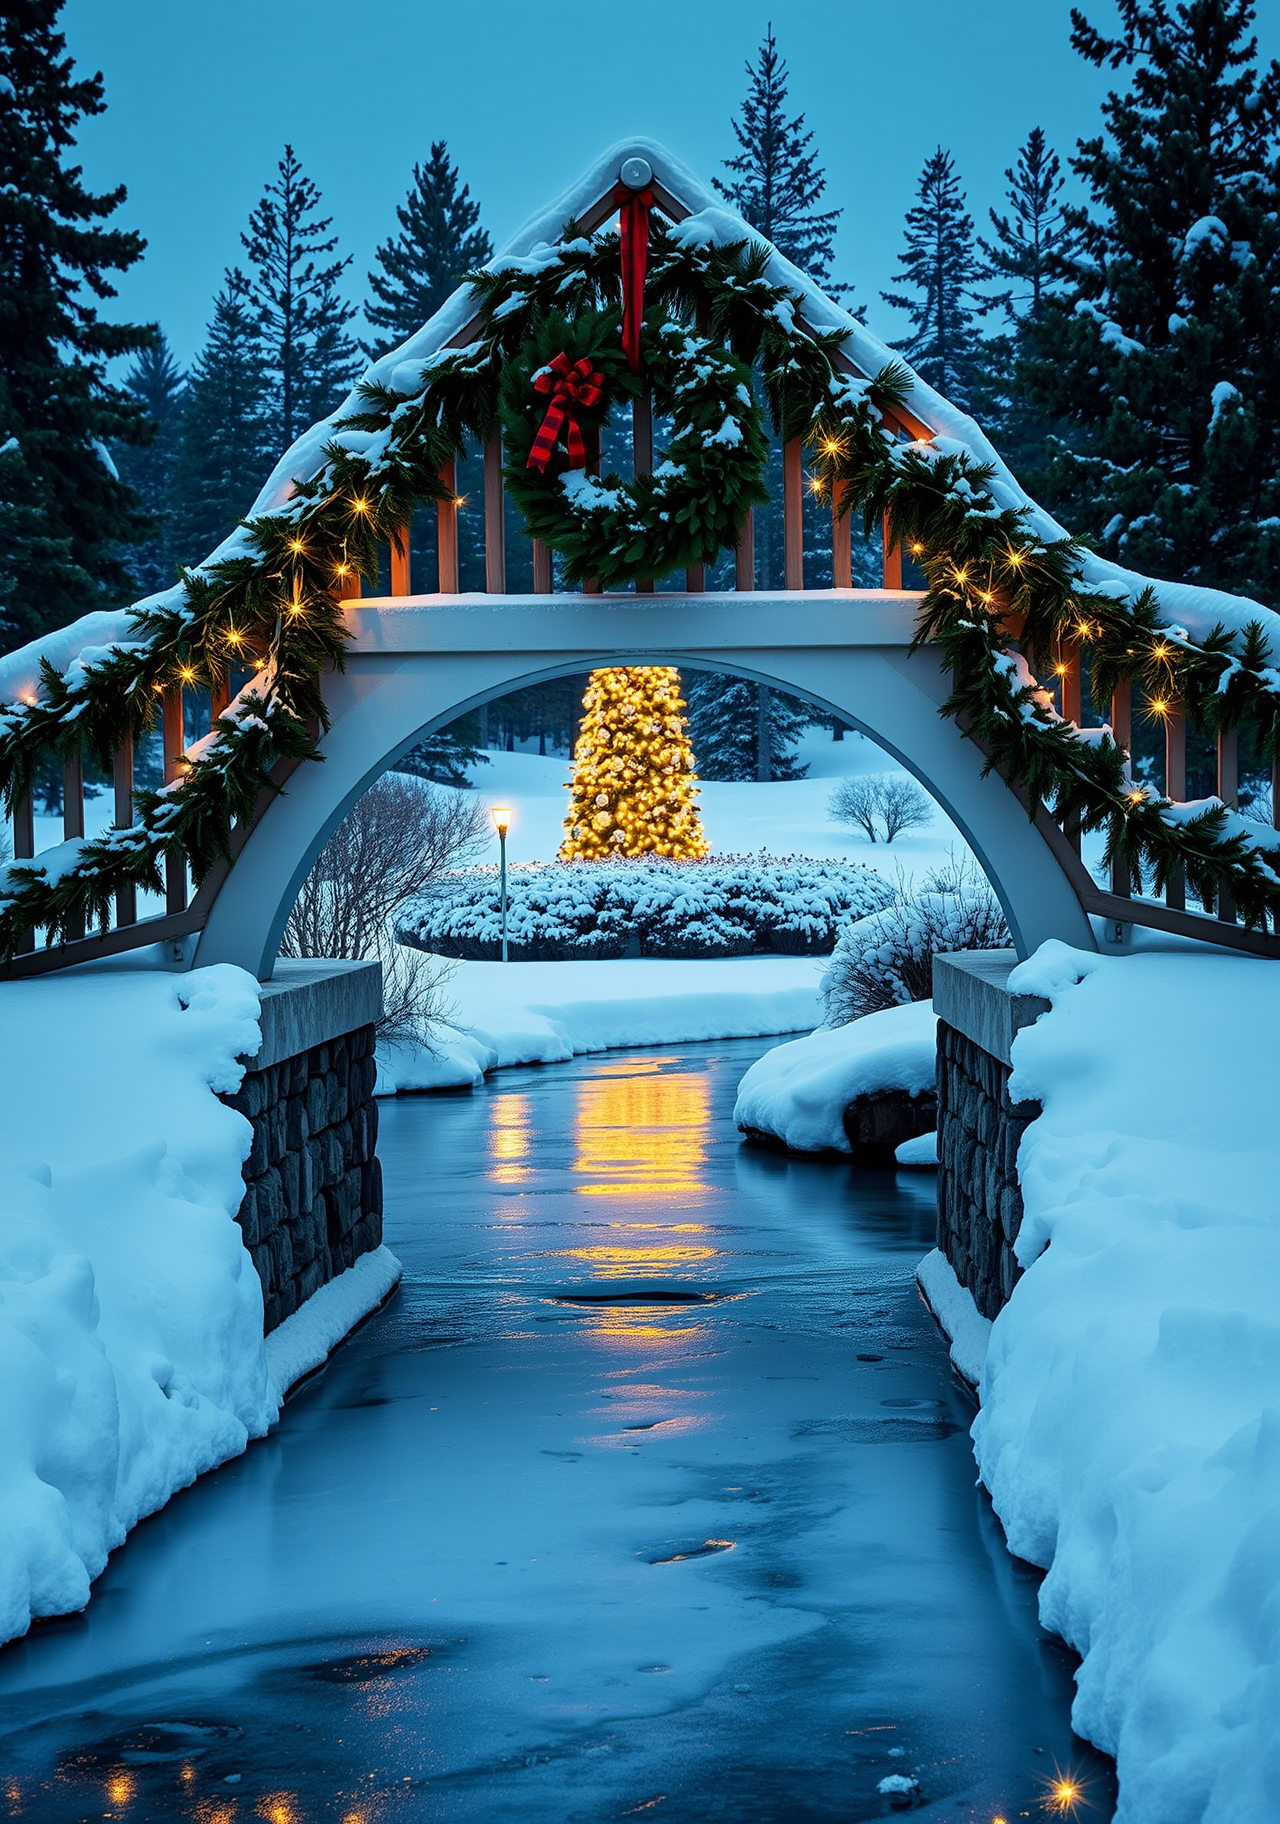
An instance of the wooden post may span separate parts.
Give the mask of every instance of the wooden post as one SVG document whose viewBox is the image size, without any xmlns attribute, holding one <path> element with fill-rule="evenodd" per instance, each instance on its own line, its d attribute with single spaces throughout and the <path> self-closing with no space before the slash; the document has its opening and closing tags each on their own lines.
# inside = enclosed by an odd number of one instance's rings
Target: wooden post
<svg viewBox="0 0 1280 1824">
<path fill-rule="evenodd" d="M 1225 804 L 1234 809 L 1238 803 L 1238 747 L 1238 730 L 1219 731 L 1217 742 L 1217 794 Z M 1219 895 L 1217 913 L 1219 919 L 1231 923 L 1236 923 L 1236 912 L 1231 895 L 1224 890 Z"/>
<path fill-rule="evenodd" d="M 739 530 L 735 554 L 735 589 L 741 591 L 752 591 L 755 587 L 754 520 L 754 508 L 749 508 Z"/>
<path fill-rule="evenodd" d="M 832 587 L 838 589 L 851 589 L 852 583 L 851 516 L 848 512 L 841 513 L 839 509 L 842 502 L 846 486 L 844 482 L 838 481 L 833 484 L 832 513 Z"/>
<path fill-rule="evenodd" d="M 1111 725 L 1113 737 L 1117 744 L 1128 752 L 1131 745 L 1131 686 L 1128 680 L 1123 680 L 1117 687 L 1113 695 L 1111 711 Z M 1119 896 L 1127 897 L 1131 895 L 1131 885 L 1128 867 L 1123 859 L 1118 856 L 1113 859 L 1111 870 L 1111 892 Z"/>
<path fill-rule="evenodd" d="M 549 594 L 553 592 L 553 571 L 551 547 L 540 540 L 532 539 L 533 590 L 538 594 Z"/>
<path fill-rule="evenodd" d="M 1186 723 L 1183 707 L 1179 704 L 1169 706 L 1165 721 L 1165 795 L 1175 802 L 1186 801 Z M 1166 885 L 1165 897 L 1166 905 L 1177 910 L 1185 910 L 1186 898 L 1185 870 L 1179 863 L 1170 875 Z"/>
<path fill-rule="evenodd" d="M 451 458 L 441 463 L 438 477 L 448 491 L 448 498 L 437 502 L 438 574 L 438 589 L 441 594 L 457 594 L 459 589 L 458 574 L 457 501 L 456 490 L 456 462 Z"/>
<path fill-rule="evenodd" d="M 135 820 L 132 796 L 133 778 L 133 741 L 131 735 L 125 735 L 115 752 L 113 764 L 114 810 L 114 823 L 117 828 L 130 828 Z M 116 896 L 116 922 L 120 927 L 136 923 L 136 888 L 130 884 L 120 888 Z"/>
<path fill-rule="evenodd" d="M 33 858 L 35 853 L 34 802 L 31 792 L 27 792 L 14 800 L 12 810 L 13 832 L 13 855 L 15 860 L 25 860 Z M 32 951 L 35 946 L 35 932 L 33 927 L 25 927 L 22 933 L 18 948 L 22 951 Z"/>
<path fill-rule="evenodd" d="M 181 685 L 166 688 L 162 700 L 162 720 L 163 776 L 165 785 L 175 782 L 181 775 L 181 759 L 185 750 L 183 695 Z M 166 907 L 170 913 L 184 911 L 187 901 L 187 876 L 186 859 L 182 854 L 171 851 L 165 857 Z"/>
<path fill-rule="evenodd" d="M 902 573 L 903 569 L 901 543 L 890 544 L 889 518 L 885 516 L 882 522 L 883 567 L 883 587 L 888 590 L 900 590 L 903 586 Z"/>
<path fill-rule="evenodd" d="M 783 450 L 783 475 L 784 587 L 788 590 L 802 590 L 804 585 L 802 441 L 797 438 L 786 441 Z"/>
<path fill-rule="evenodd" d="M 362 581 L 358 570 L 353 566 L 347 565 L 339 576 L 336 594 L 340 601 L 361 599 L 362 591 Z"/>
<path fill-rule="evenodd" d="M 486 592 L 493 594 L 505 594 L 506 586 L 503 456 L 501 427 L 496 419 L 484 446 L 485 558 L 486 570 Z"/>
<path fill-rule="evenodd" d="M 83 756 L 79 750 L 64 760 L 62 770 L 63 804 L 63 841 L 84 837 L 85 832 L 83 778 Z M 67 935 L 70 940 L 85 936 L 83 920 L 77 920 L 68 925 Z"/>
<path fill-rule="evenodd" d="M 224 669 L 210 684 L 210 728 L 225 713 L 229 706 L 231 698 L 229 669 Z M 130 769 L 132 767 L 132 740 L 129 736 Z"/>
<path fill-rule="evenodd" d="M 633 400 L 632 409 L 633 423 L 633 469 L 635 476 L 651 473 L 652 468 L 652 401 L 648 388 Z M 634 587 L 637 593 L 652 593 L 654 589 L 654 578 L 636 575 Z"/>
<path fill-rule="evenodd" d="M 409 528 L 406 524 L 393 534 L 390 543 L 390 592 L 393 597 L 404 598 L 412 594 Z"/>
<path fill-rule="evenodd" d="M 686 568 L 685 585 L 687 593 L 701 593 L 706 591 L 706 564 L 698 563 Z"/>
</svg>

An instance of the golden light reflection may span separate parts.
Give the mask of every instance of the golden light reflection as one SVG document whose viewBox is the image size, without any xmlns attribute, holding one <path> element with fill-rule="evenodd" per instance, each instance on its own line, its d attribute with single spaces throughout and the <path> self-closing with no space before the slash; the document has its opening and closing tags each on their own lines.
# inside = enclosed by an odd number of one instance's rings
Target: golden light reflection
<svg viewBox="0 0 1280 1824">
<path fill-rule="evenodd" d="M 531 1102 L 527 1096 L 516 1094 L 502 1094 L 495 1098 L 491 1106 L 491 1121 L 489 1148 L 492 1164 L 488 1174 L 492 1182 L 503 1184 L 521 1184 L 533 1176 L 532 1168 L 523 1162 L 529 1155 L 532 1118 Z"/>
<path fill-rule="evenodd" d="M 617 1066 L 607 1067 L 578 1085 L 575 1125 L 577 1189 L 581 1195 L 671 1199 L 706 1195 L 704 1173 L 710 1121 L 708 1088 L 702 1077 L 682 1071 L 667 1073 L 652 1068 L 641 1075 L 630 1069 L 623 1076 Z"/>
<path fill-rule="evenodd" d="M 194 1816 L 197 1824 L 235 1824 L 236 1805 L 234 1801 L 212 1800 L 205 1799 L 197 1802 Z"/>
<path fill-rule="evenodd" d="M 290 1792 L 276 1792 L 265 1795 L 260 1799 L 256 1808 L 256 1815 L 265 1820 L 267 1824 L 302 1824 L 302 1815 L 296 1804 L 296 1795 Z"/>
<path fill-rule="evenodd" d="M 121 1770 L 112 1773 L 105 1782 L 106 1797 L 109 1803 L 115 1806 L 126 1805 L 130 1803 L 134 1795 L 136 1787 L 135 1777 L 129 1772 Z"/>
</svg>

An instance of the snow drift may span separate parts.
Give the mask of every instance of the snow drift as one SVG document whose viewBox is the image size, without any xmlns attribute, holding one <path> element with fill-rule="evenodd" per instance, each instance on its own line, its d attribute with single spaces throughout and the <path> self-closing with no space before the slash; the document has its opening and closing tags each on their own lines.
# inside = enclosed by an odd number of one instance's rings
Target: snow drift
<svg viewBox="0 0 1280 1824">
<path fill-rule="evenodd" d="M 769 1051 L 749 1067 L 740 1084 L 733 1117 L 738 1127 L 773 1135 L 797 1152 L 851 1151 L 842 1121 L 843 1111 L 858 1095 L 883 1090 L 904 1090 L 913 1095 L 934 1087 L 936 1067 L 936 1021 L 930 1001 L 890 1007 L 834 1029 L 820 1029 Z"/>
<path fill-rule="evenodd" d="M 1116 1824 L 1258 1824 L 1275 1815 L 1280 1771 L 1280 1331 L 1275 1292 L 1280 1285 L 1280 969 L 1272 961 L 1184 953 L 1103 959 L 1051 941 L 1011 976 L 1012 989 L 1050 998 L 1053 1010 L 1014 1039 L 1011 1096 L 1040 1100 L 1044 1114 L 1027 1129 L 1018 1159 L 1026 1211 L 1016 1250 L 1027 1271 L 991 1330 L 974 1433 L 978 1464 L 1015 1553 L 1048 1569 L 1040 1595 L 1042 1621 L 1081 1652 L 1074 1726 L 1117 1759 L 1122 1790 Z"/>
</svg>

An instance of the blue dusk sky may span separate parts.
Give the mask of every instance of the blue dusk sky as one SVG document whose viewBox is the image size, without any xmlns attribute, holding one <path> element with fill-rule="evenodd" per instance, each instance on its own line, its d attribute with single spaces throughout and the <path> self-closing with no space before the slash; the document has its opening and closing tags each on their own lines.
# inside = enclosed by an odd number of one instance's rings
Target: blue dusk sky
<svg viewBox="0 0 1280 1824">
<path fill-rule="evenodd" d="M 497 244 L 611 142 L 633 132 L 657 138 L 707 179 L 734 150 L 730 121 L 745 92 L 744 60 L 753 56 L 770 18 L 790 67 L 791 107 L 805 112 L 829 178 L 828 205 L 842 208 L 836 266 L 885 338 L 904 334 L 905 318 L 878 297 L 893 281 L 903 222 L 923 160 L 940 144 L 952 152 L 981 232 L 1027 130 L 1039 123 L 1065 160 L 1078 138 L 1098 131 L 1100 101 L 1117 78 L 1089 67 L 1069 47 L 1069 0 L 738 0 L 650 0 L 643 6 L 561 4 L 561 0 L 340 0 L 70 0 L 62 16 L 70 50 L 82 69 L 104 71 L 108 112 L 83 126 L 79 152 L 93 185 L 128 184 L 129 200 L 116 219 L 143 232 L 147 256 L 121 283 L 120 311 L 163 324 L 182 363 L 195 355 L 223 268 L 241 259 L 239 232 L 287 140 L 321 189 L 343 252 L 354 256 L 347 289 L 358 302 L 375 247 L 394 227 L 394 210 L 432 139 L 445 138 Z M 1264 7 L 1258 30 L 1263 55 L 1280 53 L 1280 7 Z M 1102 29 L 1115 22 L 1115 0 L 1084 0 L 1085 14 Z"/>
</svg>

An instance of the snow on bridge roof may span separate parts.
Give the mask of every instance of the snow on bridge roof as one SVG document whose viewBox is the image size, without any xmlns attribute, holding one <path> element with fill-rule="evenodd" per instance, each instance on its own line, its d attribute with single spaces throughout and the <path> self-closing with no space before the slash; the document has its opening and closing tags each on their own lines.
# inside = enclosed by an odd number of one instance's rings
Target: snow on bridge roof
<svg viewBox="0 0 1280 1824">
<path fill-rule="evenodd" d="M 911 381 L 904 405 L 940 440 L 948 440 L 994 468 L 992 491 L 999 505 L 1027 509 L 1033 530 L 1043 539 L 1059 539 L 1069 534 L 1020 487 L 979 425 L 921 379 L 901 357 L 855 319 L 721 200 L 682 162 L 657 141 L 633 136 L 610 146 L 560 195 L 529 217 L 488 264 L 491 271 L 549 256 L 569 219 L 580 219 L 612 190 L 624 159 L 639 156 L 648 161 L 657 184 L 688 212 L 680 232 L 720 244 L 748 241 L 769 251 L 767 278 L 795 292 L 810 328 L 843 331 L 843 352 L 861 373 L 871 378 L 891 361 L 907 369 Z M 1200 641 L 1218 624 L 1239 632 L 1252 620 L 1261 623 L 1269 638 L 1273 662 L 1280 666 L 1280 615 L 1249 599 L 1206 587 L 1149 578 L 1090 552 L 1081 566 L 1084 585 L 1124 600 L 1151 585 L 1166 619 Z M 471 290 L 463 284 L 411 338 L 370 366 L 362 379 L 376 378 L 403 391 L 420 382 L 422 364 L 461 334 L 477 313 Z M 0 703 L 37 688 L 41 655 L 63 669 L 84 649 L 103 645 L 103 616 L 95 615 L 0 658 Z M 250 516 L 268 514 L 285 505 L 294 484 L 318 474 L 339 419 L 358 408 L 360 398 L 355 388 L 334 412 L 299 437 L 278 463 L 250 509 Z M 242 553 L 246 544 L 238 527 L 204 562 Z M 147 599 L 148 603 L 179 601 L 181 585 Z M 362 433 L 343 432 L 345 446 L 358 449 Z"/>
</svg>

